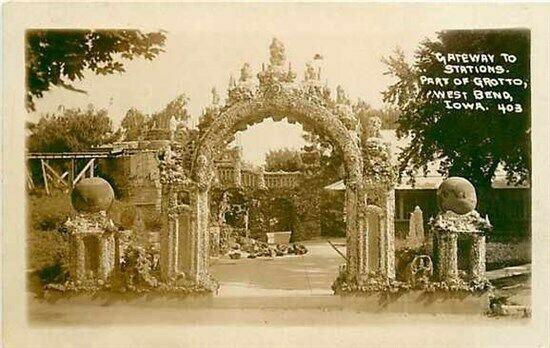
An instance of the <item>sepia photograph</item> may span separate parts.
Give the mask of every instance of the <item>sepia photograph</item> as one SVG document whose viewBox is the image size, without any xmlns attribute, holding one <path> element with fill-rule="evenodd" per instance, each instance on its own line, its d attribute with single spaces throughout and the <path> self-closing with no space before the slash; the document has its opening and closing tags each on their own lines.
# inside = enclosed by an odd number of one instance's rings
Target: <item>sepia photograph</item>
<svg viewBox="0 0 550 348">
<path fill-rule="evenodd" d="M 475 337 L 450 327 L 507 330 L 509 335 L 476 346 L 546 347 L 548 311 L 548 189 L 541 181 L 548 157 L 548 112 L 548 65 L 548 35 L 533 18 L 548 20 L 548 7 L 518 7 L 400 4 L 296 4 L 92 3 L 69 5 L 55 3 L 5 4 L 4 52 L 17 52 L 3 66 L 4 107 L 3 158 L 18 167 L 6 176 L 4 198 L 3 284 L 20 290 L 4 293 L 4 313 L 17 302 L 24 327 L 4 329 L 5 342 L 32 342 L 40 347 L 99 346 L 104 338 L 90 332 L 117 327 L 146 333 L 172 326 L 244 330 L 227 342 L 221 333 L 195 334 L 178 343 L 168 334 L 166 341 L 114 339 L 100 346 L 205 346 L 198 338 L 212 335 L 216 347 L 261 345 L 246 334 L 257 327 L 278 329 L 308 327 L 325 333 L 336 328 L 387 330 L 383 338 L 371 336 L 373 346 L 472 346 Z M 390 344 L 389 336 L 400 335 L 397 326 L 424 323 L 422 329 L 407 328 L 417 340 Z M 328 346 L 326 342 L 313 345 L 312 331 L 307 345 L 284 336 L 268 346 Z M 21 207 L 17 224 L 11 224 L 10 199 Z M 448 325 L 450 336 L 438 335 L 429 325 Z M 533 343 L 514 340 L 531 326 Z M 76 337 L 65 340 L 46 333 L 54 329 Z M 368 340 L 357 338 L 346 346 L 368 346 Z M 31 340 L 33 332 L 49 338 Z M 27 19 L 15 19 L 27 9 Z M 537 80 L 547 87 L 536 91 Z"/>
</svg>

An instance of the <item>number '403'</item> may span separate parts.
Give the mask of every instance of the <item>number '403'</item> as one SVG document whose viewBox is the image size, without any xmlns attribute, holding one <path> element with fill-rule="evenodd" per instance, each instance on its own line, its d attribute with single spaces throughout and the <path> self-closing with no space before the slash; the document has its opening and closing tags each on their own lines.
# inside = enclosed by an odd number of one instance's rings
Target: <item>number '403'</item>
<svg viewBox="0 0 550 348">
<path fill-rule="evenodd" d="M 522 105 L 518 103 L 514 103 L 516 104 L 498 104 L 497 106 L 498 110 L 502 112 L 503 114 L 510 113 L 522 113 L 523 111 Z"/>
</svg>

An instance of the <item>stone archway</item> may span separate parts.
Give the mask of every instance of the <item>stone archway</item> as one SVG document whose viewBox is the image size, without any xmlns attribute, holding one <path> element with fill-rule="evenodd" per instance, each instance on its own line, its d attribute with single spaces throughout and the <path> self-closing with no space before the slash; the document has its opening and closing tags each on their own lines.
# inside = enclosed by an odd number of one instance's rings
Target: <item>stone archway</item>
<svg viewBox="0 0 550 348">
<path fill-rule="evenodd" d="M 237 103 L 221 114 L 210 126 L 198 145 L 191 174 L 197 184 L 193 209 L 196 213 L 195 227 L 190 230 L 194 235 L 192 242 L 197 243 L 188 250 L 197 254 L 192 263 L 183 267 L 185 274 L 191 274 L 194 279 L 199 279 L 207 274 L 208 249 L 209 191 L 214 169 L 214 159 L 238 131 L 245 129 L 249 125 L 261 122 L 266 118 L 284 115 L 292 121 L 296 121 L 317 133 L 321 133 L 328 137 L 343 156 L 347 175 L 346 180 L 347 187 L 346 198 L 346 232 L 348 253 L 347 268 L 349 273 L 354 275 L 364 273 L 367 261 L 364 257 L 364 226 L 362 213 L 360 217 L 358 212 L 362 211 L 365 200 L 362 182 L 363 163 L 360 149 L 356 140 L 337 116 L 322 107 L 301 98 L 291 98 L 286 95 L 273 98 L 259 98 Z"/>
<path fill-rule="evenodd" d="M 386 209 L 387 190 L 376 185 L 377 178 L 365 180 L 365 161 L 372 167 L 362 148 L 358 130 L 358 122 L 342 89 L 338 87 L 336 100 L 330 99 L 330 91 L 320 83 L 320 69 L 317 73 L 308 65 L 304 81 L 297 83 L 290 64 L 286 67 L 283 44 L 275 39 L 270 47 L 271 55 L 269 65 L 257 74 L 258 84 L 253 80 L 249 64 L 244 64 L 238 84 L 231 80 L 226 106 L 219 106 L 219 97 L 213 92 L 213 106 L 207 109 L 199 127 L 200 136 L 176 151 L 169 151 L 161 171 L 163 183 L 163 229 L 161 233 L 161 274 L 164 281 L 169 281 L 182 272 L 188 281 L 198 284 L 206 284 L 210 279 L 208 268 L 210 207 L 209 202 L 209 192 L 216 168 L 214 161 L 232 140 L 237 132 L 271 117 L 275 120 L 286 118 L 292 123 L 298 122 L 307 130 L 327 138 L 342 155 L 346 173 L 345 181 L 346 187 L 345 203 L 347 252 L 346 279 L 360 284 L 368 276 L 370 269 L 368 263 L 368 228 L 366 212 L 367 195 L 378 202 L 382 209 Z M 385 278 L 393 278 L 392 261 L 386 265 L 377 265 L 372 269 L 383 270 Z M 384 252 L 383 259 L 393 259 L 393 249 L 389 247 Z M 379 147 L 376 140 L 373 149 L 375 157 Z M 380 219 L 394 219 L 387 214 Z M 383 236 L 388 233 L 377 231 Z M 373 192 L 373 180 L 376 188 Z M 375 138 L 370 137 L 367 142 Z"/>
</svg>

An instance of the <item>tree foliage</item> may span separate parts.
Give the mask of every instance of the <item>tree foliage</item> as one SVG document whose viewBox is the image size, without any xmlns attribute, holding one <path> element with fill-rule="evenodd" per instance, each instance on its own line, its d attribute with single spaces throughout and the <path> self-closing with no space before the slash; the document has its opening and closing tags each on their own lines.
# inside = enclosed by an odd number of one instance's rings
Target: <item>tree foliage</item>
<svg viewBox="0 0 550 348">
<path fill-rule="evenodd" d="M 31 152 L 59 152 L 80 151 L 87 150 L 93 147 L 113 142 L 117 140 L 120 135 L 118 131 L 114 131 L 112 122 L 108 115 L 107 111 L 103 109 L 97 110 L 91 104 L 87 109 L 83 110 L 78 108 L 72 109 L 64 109 L 60 106 L 60 111 L 56 113 L 48 114 L 43 115 L 37 123 L 28 123 L 27 149 Z"/>
<path fill-rule="evenodd" d="M 494 87 L 495 90 L 507 90 L 513 95 L 514 102 L 523 104 L 523 112 L 519 114 L 502 114 L 493 103 L 488 111 L 446 109 L 443 103 L 430 97 L 428 90 L 432 87 L 420 85 L 419 81 L 420 75 L 452 77 L 459 76 L 443 74 L 443 65 L 435 59 L 435 53 L 487 53 L 499 56 L 502 52 L 516 55 L 518 59 L 516 64 L 505 66 L 509 71 L 507 75 L 519 77 L 529 81 L 529 68 L 530 45 L 529 32 L 522 30 L 487 30 L 483 31 L 448 31 L 440 32 L 435 40 L 427 39 L 421 43 L 415 54 L 413 63 L 409 64 L 400 50 L 384 60 L 388 68 L 388 74 L 394 77 L 396 82 L 383 93 L 384 101 L 393 104 L 399 111 L 397 133 L 399 137 L 408 137 L 411 141 L 400 155 L 400 172 L 412 176 L 419 171 L 426 170 L 428 163 L 434 160 L 440 160 L 439 172 L 444 175 L 462 176 L 467 178 L 480 188 L 489 188 L 494 174 L 499 164 L 503 165 L 508 174 L 508 178 L 511 183 L 521 183 L 528 180 L 530 164 L 530 91 L 521 87 Z M 471 93 L 475 86 L 469 85 L 460 89 Z M 456 89 L 450 85 L 447 89 Z"/>
<path fill-rule="evenodd" d="M 143 33 L 138 30 L 28 30 L 26 34 L 26 76 L 27 82 L 26 105 L 29 110 L 34 110 L 34 102 L 36 98 L 41 98 L 44 92 L 49 90 L 53 86 L 57 86 L 80 92 L 85 92 L 74 87 L 71 83 L 84 77 L 84 71 L 89 70 L 97 74 L 105 75 L 125 71 L 122 59 L 131 60 L 140 57 L 151 60 L 161 52 L 166 38 L 164 32 Z"/>
<path fill-rule="evenodd" d="M 127 112 L 121 123 L 121 127 L 124 133 L 124 140 L 128 141 L 137 140 L 141 139 L 144 135 L 147 128 L 147 124 L 149 120 L 149 117 L 139 110 L 135 108 L 130 108 Z"/>
<path fill-rule="evenodd" d="M 361 123 L 363 129 L 365 129 L 369 118 L 375 116 L 379 117 L 382 123 L 381 125 L 381 129 L 396 129 L 397 125 L 397 121 L 399 117 L 399 111 L 397 108 L 390 105 L 387 105 L 379 109 L 372 108 L 368 105 L 365 107 L 356 107 L 356 114 L 358 118 Z"/>
<path fill-rule="evenodd" d="M 271 150 L 266 154 L 265 159 L 266 167 L 266 171 L 285 171 L 289 172 L 300 171 L 302 168 L 302 162 L 301 155 L 300 151 L 284 148 L 285 149 Z"/>
<path fill-rule="evenodd" d="M 189 100 L 186 94 L 181 94 L 172 100 L 161 110 L 150 115 L 148 115 L 135 108 L 129 109 L 126 114 L 121 123 L 121 127 L 123 132 L 125 141 L 131 141 L 147 139 L 159 139 L 166 138 L 170 129 L 170 124 L 172 117 L 178 122 L 177 133 L 178 137 L 185 137 L 189 131 L 185 123 L 191 118 L 187 108 Z"/>
</svg>

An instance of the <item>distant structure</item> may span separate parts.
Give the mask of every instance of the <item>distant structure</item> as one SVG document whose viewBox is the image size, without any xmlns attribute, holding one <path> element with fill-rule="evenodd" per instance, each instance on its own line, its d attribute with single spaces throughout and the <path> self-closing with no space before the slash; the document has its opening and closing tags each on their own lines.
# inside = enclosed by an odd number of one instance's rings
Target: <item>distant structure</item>
<svg viewBox="0 0 550 348">
<path fill-rule="evenodd" d="M 234 147 L 224 151 L 220 158 L 215 161 L 217 171 L 215 179 L 224 187 L 243 187 L 269 189 L 286 188 L 290 188 L 294 187 L 298 184 L 301 172 L 288 172 L 282 171 L 272 172 L 268 172 L 259 167 L 253 167 L 242 162 L 242 149 L 238 147 Z"/>
</svg>

